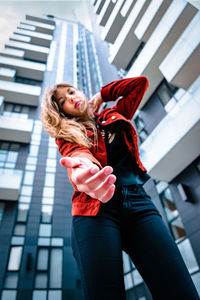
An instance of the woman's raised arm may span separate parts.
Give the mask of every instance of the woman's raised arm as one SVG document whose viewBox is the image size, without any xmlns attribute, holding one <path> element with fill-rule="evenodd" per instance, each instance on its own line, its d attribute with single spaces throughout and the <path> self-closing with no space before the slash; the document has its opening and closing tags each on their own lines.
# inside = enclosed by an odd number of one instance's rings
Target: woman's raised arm
<svg viewBox="0 0 200 300">
<path fill-rule="evenodd" d="M 71 170 L 71 180 L 80 192 L 84 192 L 91 197 L 99 200 L 104 203 L 109 201 L 113 196 L 115 189 L 114 183 L 116 180 L 116 176 L 112 174 L 113 170 L 112 167 L 108 166 L 105 167 L 100 170 L 100 169 L 97 165 L 92 163 L 89 159 L 80 157 L 63 157 L 60 161 L 61 165 Z"/>
</svg>

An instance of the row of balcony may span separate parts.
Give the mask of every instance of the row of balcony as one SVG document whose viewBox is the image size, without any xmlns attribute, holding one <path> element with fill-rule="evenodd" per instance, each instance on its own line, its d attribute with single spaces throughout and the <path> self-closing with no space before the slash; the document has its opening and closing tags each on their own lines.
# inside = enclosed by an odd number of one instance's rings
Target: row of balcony
<svg viewBox="0 0 200 300">
<path fill-rule="evenodd" d="M 198 100 L 200 94 L 200 90 L 193 88 L 199 83 L 200 69 L 200 13 L 198 9 L 185 0 L 166 1 L 160 0 L 142 0 L 138 1 L 126 0 L 120 0 L 116 1 L 108 0 L 97 0 L 93 2 L 95 12 L 98 16 L 98 22 L 102 27 L 101 38 L 109 43 L 110 52 L 109 61 L 118 68 L 125 70 L 127 78 L 136 76 L 145 75 L 149 78 L 150 86 L 141 103 L 139 109 L 143 108 L 161 82 L 165 79 L 170 83 L 179 88 L 185 90 L 185 95 L 158 125 L 148 137 L 141 145 L 141 158 L 149 173 L 153 178 L 169 182 L 194 161 L 200 155 L 200 140 L 199 136 L 200 128 L 200 107 Z"/>
<path fill-rule="evenodd" d="M 33 80 L 39 82 L 43 81 L 50 45 L 53 38 L 53 34 L 55 27 L 55 23 L 53 20 L 26 15 L 26 20 L 20 23 L 20 24 L 6 43 L 4 49 L 0 51 L 0 108 L 1 113 L 0 118 L 0 132 L 1 140 L 5 141 L 29 144 L 33 127 L 33 120 L 20 118 L 10 117 L 3 113 L 4 107 L 4 103 L 8 103 L 24 105 L 32 107 L 37 107 L 39 103 L 39 98 L 41 93 L 41 89 L 39 85 L 21 83 L 15 78 L 21 78 L 27 80 Z M 23 173 L 21 170 L 1 168 L 0 197 L 1 200 L 17 200 L 21 184 Z"/>
</svg>

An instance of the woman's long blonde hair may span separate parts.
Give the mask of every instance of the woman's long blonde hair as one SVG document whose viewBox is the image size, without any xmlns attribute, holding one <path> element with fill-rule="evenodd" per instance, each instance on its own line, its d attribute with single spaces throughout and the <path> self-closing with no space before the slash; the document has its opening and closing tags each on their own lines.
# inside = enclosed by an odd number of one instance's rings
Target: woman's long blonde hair
<svg viewBox="0 0 200 300">
<path fill-rule="evenodd" d="M 91 111 L 86 109 L 82 117 L 78 117 L 68 116 L 61 111 L 58 104 L 56 100 L 56 92 L 58 88 L 72 87 L 75 88 L 75 87 L 67 83 L 61 83 L 55 85 L 52 87 L 45 90 L 42 100 L 41 107 L 41 120 L 45 129 L 51 137 L 56 138 L 62 138 L 70 142 L 85 146 L 90 149 L 97 141 L 97 131 L 95 123 Z M 93 141 L 87 136 L 87 132 L 86 128 L 90 128 L 94 133 L 94 137 Z"/>
</svg>

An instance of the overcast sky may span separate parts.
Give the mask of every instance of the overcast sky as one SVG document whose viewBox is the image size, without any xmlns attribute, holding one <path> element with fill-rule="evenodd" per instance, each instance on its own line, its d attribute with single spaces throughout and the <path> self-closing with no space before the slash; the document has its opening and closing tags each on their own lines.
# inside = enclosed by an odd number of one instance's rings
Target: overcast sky
<svg viewBox="0 0 200 300">
<path fill-rule="evenodd" d="M 88 7 L 88 3 L 92 1 L 88 0 L 66 0 L 60 1 L 42 0 L 28 0 L 20 1 L 16 0 L 12 1 L 8 0 L 2 1 L 0 0 L 0 49 L 3 49 L 5 44 L 13 33 L 13 32 L 22 20 L 24 20 L 26 14 L 41 16 L 44 14 L 50 14 L 54 15 L 58 17 L 79 21 L 85 25 L 91 31 L 91 25 L 89 15 Z"/>
</svg>

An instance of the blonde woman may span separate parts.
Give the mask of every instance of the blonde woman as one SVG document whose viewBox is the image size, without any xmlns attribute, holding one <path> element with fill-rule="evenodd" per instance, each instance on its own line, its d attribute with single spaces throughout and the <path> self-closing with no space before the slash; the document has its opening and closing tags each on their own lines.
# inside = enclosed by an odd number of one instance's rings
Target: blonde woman
<svg viewBox="0 0 200 300">
<path fill-rule="evenodd" d="M 122 249 L 128 254 L 137 268 L 151 292 L 153 299 L 162 300 L 182 299 L 195 300 L 199 298 L 192 281 L 174 240 L 164 223 L 159 212 L 153 203 L 150 196 L 145 192 L 143 185 L 150 177 L 140 159 L 139 154 L 136 130 L 130 121 L 136 111 L 149 84 L 145 75 L 135 78 L 121 79 L 107 84 L 89 101 L 83 92 L 69 84 L 62 83 L 54 86 L 45 92 L 42 103 L 42 120 L 45 130 L 54 138 L 63 157 L 60 162 L 68 171 L 69 179 L 75 189 L 72 198 L 72 249 L 80 271 L 84 299 L 91 300 L 126 300 L 123 273 Z M 113 108 L 107 108 L 98 113 L 102 103 L 109 101 L 117 101 Z"/>
</svg>

